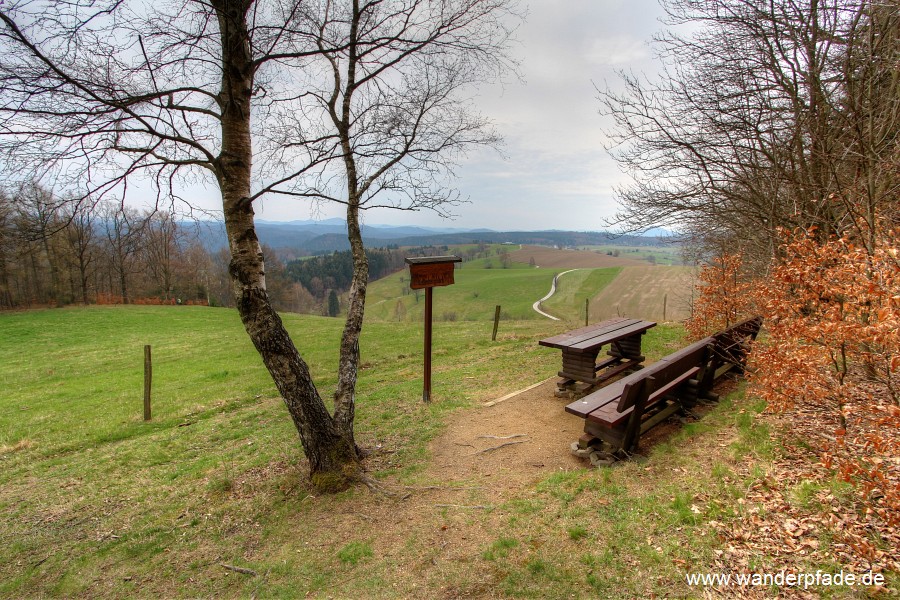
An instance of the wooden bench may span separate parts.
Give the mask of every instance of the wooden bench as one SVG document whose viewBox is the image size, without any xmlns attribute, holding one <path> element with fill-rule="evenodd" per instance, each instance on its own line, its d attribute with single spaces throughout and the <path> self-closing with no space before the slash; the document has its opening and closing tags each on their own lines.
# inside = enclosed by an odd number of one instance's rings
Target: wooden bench
<svg viewBox="0 0 900 600">
<path fill-rule="evenodd" d="M 595 439 L 604 440 L 615 449 L 630 452 L 637 446 L 641 435 L 675 413 L 692 407 L 700 398 L 717 399 L 711 390 L 717 379 L 733 368 L 743 368 L 751 342 L 758 335 L 762 322 L 762 317 L 752 317 L 714 335 L 698 341 L 667 356 L 641 370 L 626 376 L 566 406 L 566 411 L 585 419 L 585 435 L 579 443 L 587 446 Z"/>
<path fill-rule="evenodd" d="M 631 452 L 636 446 L 641 435 L 673 414 L 694 403 L 704 393 L 703 384 L 711 356 L 714 339 L 709 337 L 671 354 L 639 371 L 631 374 L 566 406 L 565 411 L 585 419 L 585 432 L 590 436 L 604 441 L 616 448 Z"/>
<path fill-rule="evenodd" d="M 639 367 L 645 358 L 641 354 L 641 340 L 643 335 L 657 323 L 650 321 L 617 317 L 599 323 L 540 340 L 539 345 L 560 349 L 562 353 L 562 369 L 557 373 L 561 378 L 558 384 L 559 391 L 583 392 L 619 374 Z M 597 358 L 603 346 L 609 346 L 608 357 L 598 363 Z"/>
<path fill-rule="evenodd" d="M 721 332 L 717 333 L 712 336 L 715 340 L 713 355 L 713 367 L 714 377 L 718 378 L 730 370 L 737 370 L 742 373 L 745 365 L 751 342 L 757 338 L 762 325 L 763 320 L 761 316 L 755 316 L 738 323 Z"/>
</svg>

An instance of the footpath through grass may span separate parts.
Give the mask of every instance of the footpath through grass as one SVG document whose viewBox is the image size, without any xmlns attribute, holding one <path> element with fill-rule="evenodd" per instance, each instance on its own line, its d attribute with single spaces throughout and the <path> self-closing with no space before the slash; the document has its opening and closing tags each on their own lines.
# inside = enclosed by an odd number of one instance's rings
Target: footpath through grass
<svg viewBox="0 0 900 600">
<path fill-rule="evenodd" d="M 514 268 L 479 268 L 479 261 L 473 261 L 456 270 L 454 285 L 434 289 L 434 321 L 493 321 L 496 305 L 501 305 L 501 317 L 505 320 L 519 321 L 523 320 L 542 319 L 532 308 L 533 303 L 549 292 L 554 275 L 562 270 L 536 269 L 517 263 Z M 413 323 L 421 323 L 424 315 L 424 289 L 417 293 L 409 288 L 409 274 L 405 270 L 371 283 L 367 296 L 367 318 L 374 320 Z"/>
<path fill-rule="evenodd" d="M 583 323 L 585 300 L 593 298 L 622 273 L 623 267 L 614 267 L 610 268 L 586 269 L 577 269 L 558 278 L 556 294 L 542 303 L 543 308 L 551 314 L 563 319 Z"/>
</svg>

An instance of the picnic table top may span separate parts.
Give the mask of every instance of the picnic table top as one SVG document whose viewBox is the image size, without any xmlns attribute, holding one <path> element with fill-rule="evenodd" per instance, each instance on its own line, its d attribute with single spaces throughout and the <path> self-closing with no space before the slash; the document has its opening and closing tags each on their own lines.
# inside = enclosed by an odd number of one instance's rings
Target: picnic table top
<svg viewBox="0 0 900 600">
<path fill-rule="evenodd" d="M 657 324 L 653 321 L 616 317 L 608 320 L 544 339 L 539 341 L 539 345 L 561 349 L 565 351 L 586 352 L 591 352 L 604 345 L 635 335 L 642 334 Z"/>
</svg>

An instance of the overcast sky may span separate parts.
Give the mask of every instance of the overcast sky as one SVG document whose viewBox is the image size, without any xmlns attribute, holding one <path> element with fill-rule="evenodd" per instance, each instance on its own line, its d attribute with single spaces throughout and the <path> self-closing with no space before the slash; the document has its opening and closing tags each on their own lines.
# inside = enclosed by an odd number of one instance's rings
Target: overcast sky
<svg viewBox="0 0 900 600">
<path fill-rule="evenodd" d="M 524 82 L 480 88 L 476 103 L 483 114 L 491 118 L 505 141 L 504 157 L 488 150 L 473 152 L 457 169 L 457 186 L 469 202 L 454 208 L 454 220 L 443 219 L 431 212 L 367 211 L 365 223 L 517 230 L 563 229 L 570 230 L 604 230 L 603 219 L 615 213 L 613 187 L 623 176 L 604 148 L 603 128 L 609 124 L 597 113 L 600 106 L 594 86 L 615 85 L 617 68 L 649 73 L 654 70 L 648 43 L 652 35 L 661 29 L 662 11 L 655 0 L 531 0 L 528 4 L 529 16 L 517 34 L 518 42 L 514 51 L 520 60 Z M 278 221 L 341 216 L 341 207 L 326 207 L 312 215 L 309 208 L 292 201 L 267 199 L 257 210 L 257 218 Z"/>
</svg>

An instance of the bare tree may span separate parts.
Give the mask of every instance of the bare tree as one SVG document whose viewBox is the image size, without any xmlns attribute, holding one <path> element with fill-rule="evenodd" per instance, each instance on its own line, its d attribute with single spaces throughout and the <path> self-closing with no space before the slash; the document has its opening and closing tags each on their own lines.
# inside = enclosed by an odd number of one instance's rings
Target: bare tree
<svg viewBox="0 0 900 600">
<path fill-rule="evenodd" d="M 82 304 L 89 304 L 89 283 L 96 266 L 98 249 L 95 216 L 95 207 L 87 203 L 69 203 L 64 209 L 63 220 L 65 224 L 64 234 L 68 250 L 67 256 L 70 268 L 77 275 Z"/>
<path fill-rule="evenodd" d="M 212 0 L 205 2 L 137 4 L 122 0 L 17 1 L 5 3 L 0 11 L 0 152 L 8 165 L 49 174 L 55 181 L 84 186 L 83 195 L 95 198 L 124 192 L 135 175 L 150 175 L 159 189 L 174 195 L 180 177 L 210 176 L 219 187 L 231 255 L 230 272 L 235 301 L 244 325 L 283 398 L 298 431 L 316 486 L 339 490 L 359 476 L 359 451 L 353 437 L 356 372 L 367 275 L 357 213 L 381 192 L 387 205 L 438 208 L 447 200 L 432 177 L 448 167 L 458 151 L 472 143 L 493 141 L 481 122 L 458 110 L 456 133 L 446 133 L 442 117 L 452 116 L 452 107 L 465 107 L 458 93 L 493 71 L 479 65 L 503 65 L 511 0 L 358 0 L 295 2 L 284 0 Z M 305 363 L 272 306 L 266 290 L 265 265 L 254 225 L 254 203 L 273 192 L 345 203 L 356 268 L 342 347 L 335 415 L 329 413 Z M 339 192 L 334 184 L 346 176 L 347 188 Z M 325 88 L 318 85 L 324 75 L 335 84 Z"/>
<path fill-rule="evenodd" d="M 30 264 L 33 299 L 43 303 L 48 302 L 63 303 L 61 279 L 61 259 L 57 247 L 59 232 L 64 226 L 61 211 L 63 203 L 49 189 L 34 182 L 29 182 L 19 186 L 13 196 L 16 209 L 15 221 L 20 257 L 25 258 Z"/>
<path fill-rule="evenodd" d="M 634 182 L 618 190 L 624 205 L 618 219 L 636 230 L 662 223 L 676 224 L 704 239 L 746 246 L 748 251 L 764 259 L 774 251 L 777 227 L 816 227 L 823 236 L 849 227 L 848 207 L 839 199 L 873 177 L 878 180 L 879 165 L 896 153 L 899 93 L 897 74 L 898 46 L 896 5 L 866 0 L 804 0 L 797 2 L 770 2 L 766 0 L 668 0 L 664 2 L 673 30 L 654 40 L 665 69 L 658 79 L 648 80 L 623 72 L 624 91 L 601 90 L 602 111 L 615 119 L 615 155 Z M 866 184 L 869 208 L 888 207 L 897 184 Z M 677 28 L 686 24 L 688 33 L 680 34 Z"/>
<path fill-rule="evenodd" d="M 180 250 L 179 246 L 181 234 L 174 214 L 170 211 L 161 210 L 145 215 L 146 226 L 144 249 L 146 267 L 153 278 L 160 293 L 165 300 L 169 300 L 173 293 L 176 275 L 175 270 L 178 257 Z"/>
<path fill-rule="evenodd" d="M 144 224 L 138 211 L 130 207 L 117 205 L 111 202 L 107 202 L 102 205 L 101 210 L 105 238 L 104 245 L 107 256 L 107 263 L 110 273 L 110 289 L 115 290 L 120 297 L 122 302 L 129 303 L 132 298 L 130 284 L 132 276 L 136 270 L 137 257 L 143 244 L 143 228 Z"/>
<path fill-rule="evenodd" d="M 416 210 L 426 208 L 443 213 L 456 197 L 446 182 L 455 156 L 475 144 L 495 144 L 498 139 L 460 96 L 478 82 L 500 78 L 512 65 L 505 54 L 511 5 L 508 0 L 468 0 L 444 2 L 363 2 L 356 0 L 343 3 L 323 3 L 298 15 L 296 27 L 311 33 L 319 53 L 307 62 L 298 86 L 305 92 L 300 111 L 273 104 L 273 111 L 282 127 L 274 130 L 274 147 L 279 149 L 278 160 L 299 160 L 311 168 L 301 177 L 289 182 L 275 180 L 268 189 L 277 194 L 344 203 L 354 269 L 348 297 L 348 315 L 342 337 L 334 417 L 341 434 L 352 440 L 359 347 L 368 278 L 368 263 L 361 236 L 360 211 L 376 207 Z"/>
<path fill-rule="evenodd" d="M 12 290 L 12 283 L 16 249 L 14 241 L 16 234 L 14 223 L 14 210 L 13 205 L 8 195 L 0 188 L 0 308 L 13 308 L 16 304 L 16 300 Z"/>
</svg>

